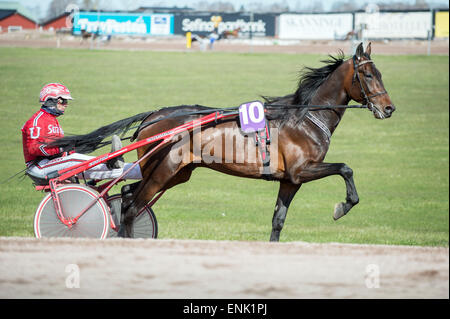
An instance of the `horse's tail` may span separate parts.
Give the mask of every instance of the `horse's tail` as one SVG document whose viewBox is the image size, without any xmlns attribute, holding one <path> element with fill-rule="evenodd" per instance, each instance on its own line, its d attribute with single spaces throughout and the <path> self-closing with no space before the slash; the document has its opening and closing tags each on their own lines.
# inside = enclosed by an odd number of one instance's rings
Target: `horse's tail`
<svg viewBox="0 0 450 319">
<path fill-rule="evenodd" d="M 67 136 L 57 139 L 47 145 L 49 146 L 60 147 L 65 150 L 71 150 L 75 149 L 76 152 L 81 153 L 90 153 L 112 142 L 108 141 L 103 142 L 104 139 L 115 134 L 117 135 L 124 134 L 129 130 L 134 123 L 142 121 L 153 113 L 155 111 L 150 111 L 148 112 L 144 112 L 128 118 L 120 120 L 111 124 L 101 127 L 90 133 L 83 135 L 77 135 Z"/>
</svg>

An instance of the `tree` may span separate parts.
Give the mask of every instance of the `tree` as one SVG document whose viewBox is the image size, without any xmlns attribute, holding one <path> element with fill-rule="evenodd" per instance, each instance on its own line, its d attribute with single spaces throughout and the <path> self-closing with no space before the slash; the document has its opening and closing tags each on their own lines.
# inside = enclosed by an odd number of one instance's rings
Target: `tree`
<svg viewBox="0 0 450 319">
<path fill-rule="evenodd" d="M 47 18 L 50 19 L 58 16 L 64 13 L 69 4 L 73 3 L 75 1 L 71 0 L 52 0 L 49 6 L 47 14 Z"/>
<path fill-rule="evenodd" d="M 206 1 L 200 1 L 192 5 L 198 10 L 201 11 L 208 11 L 208 9 L 209 3 Z"/>
<path fill-rule="evenodd" d="M 93 0 L 82 0 L 81 3 L 81 8 L 84 10 L 90 10 L 94 9 L 93 7 L 94 5 Z"/>
<path fill-rule="evenodd" d="M 346 1 L 348 2 L 343 1 L 339 1 L 339 2 L 334 3 L 332 7 L 331 6 L 331 11 L 336 12 L 351 12 L 357 10 L 361 8 L 352 1 Z"/>
<path fill-rule="evenodd" d="M 235 10 L 233 4 L 229 2 L 225 2 L 219 1 L 217 2 L 215 2 L 211 3 L 208 7 L 208 11 L 223 12 L 234 12 Z"/>
<path fill-rule="evenodd" d="M 80 9 L 85 10 L 100 10 L 104 9 L 105 5 L 104 5 L 102 0 L 81 0 L 80 7 Z M 128 2 L 130 2 L 129 0 Z"/>
<path fill-rule="evenodd" d="M 287 2 L 285 1 L 281 2 L 283 3 L 274 3 L 268 6 L 265 11 L 273 12 L 275 13 L 288 12 L 289 10 L 289 6 Z"/>
</svg>

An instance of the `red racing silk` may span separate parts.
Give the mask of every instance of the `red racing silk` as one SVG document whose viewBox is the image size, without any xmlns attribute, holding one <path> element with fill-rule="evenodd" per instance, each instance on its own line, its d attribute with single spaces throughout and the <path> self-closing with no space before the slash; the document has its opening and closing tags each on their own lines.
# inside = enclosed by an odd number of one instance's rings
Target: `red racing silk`
<svg viewBox="0 0 450 319">
<path fill-rule="evenodd" d="M 42 109 L 41 109 L 33 115 L 23 126 L 21 130 L 22 132 L 22 137 L 24 158 L 26 163 L 34 160 L 38 157 L 46 157 L 61 153 L 60 147 L 47 147 L 47 144 L 51 142 L 56 138 L 60 138 L 64 136 L 64 132 L 58 122 L 57 117 L 49 113 Z"/>
</svg>

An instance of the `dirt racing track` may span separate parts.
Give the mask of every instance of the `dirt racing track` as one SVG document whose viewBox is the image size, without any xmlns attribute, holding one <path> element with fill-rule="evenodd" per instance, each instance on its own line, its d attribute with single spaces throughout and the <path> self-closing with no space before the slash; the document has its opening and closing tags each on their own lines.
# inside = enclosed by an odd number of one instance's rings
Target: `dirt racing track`
<svg viewBox="0 0 450 319">
<path fill-rule="evenodd" d="M 0 33 L 0 47 L 54 48 L 67 49 L 94 49 L 139 51 L 192 52 L 202 51 L 207 52 L 272 53 L 303 54 L 336 54 L 342 49 L 347 55 L 354 44 L 349 41 L 322 41 L 304 40 L 300 41 L 286 40 L 281 40 L 273 38 L 266 38 L 250 40 L 246 39 L 228 39 L 219 41 L 211 48 L 199 44 L 194 42 L 191 49 L 186 49 L 186 41 L 185 37 L 161 38 L 125 38 L 117 37 L 108 42 L 85 40 L 69 35 L 57 36 L 52 33 L 30 32 Z M 449 44 L 448 39 L 439 39 L 430 42 L 417 40 L 374 41 L 374 49 L 377 54 L 397 55 L 412 54 L 427 55 L 449 55 Z"/>
<path fill-rule="evenodd" d="M 301 242 L 281 243 L 221 241 L 139 239 L 109 239 L 104 241 L 87 239 L 43 239 L 2 237 L 0 241 L 0 261 L 2 268 L 0 275 L 0 298 L 175 298 L 238 298 L 285 298 L 289 299 L 314 298 L 449 298 L 449 248 L 429 247 L 329 244 L 313 244 Z"/>
</svg>

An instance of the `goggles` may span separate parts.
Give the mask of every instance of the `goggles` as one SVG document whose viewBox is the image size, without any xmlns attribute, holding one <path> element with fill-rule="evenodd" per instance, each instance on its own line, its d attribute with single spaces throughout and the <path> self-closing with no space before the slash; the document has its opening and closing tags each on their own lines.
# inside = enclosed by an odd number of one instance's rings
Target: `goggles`
<svg viewBox="0 0 450 319">
<path fill-rule="evenodd" d="M 68 105 L 68 99 L 58 98 L 58 103 L 62 104 L 63 105 Z"/>
</svg>

